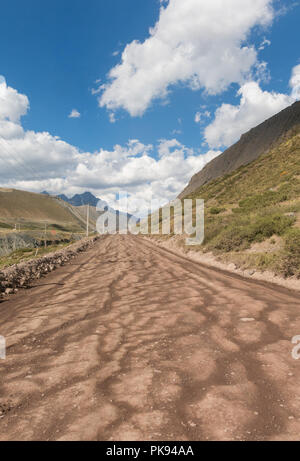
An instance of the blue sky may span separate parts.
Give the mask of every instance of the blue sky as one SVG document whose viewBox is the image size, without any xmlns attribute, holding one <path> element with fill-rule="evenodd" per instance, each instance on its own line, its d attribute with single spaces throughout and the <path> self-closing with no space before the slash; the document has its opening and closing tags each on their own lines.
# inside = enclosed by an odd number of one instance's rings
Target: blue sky
<svg viewBox="0 0 300 461">
<path fill-rule="evenodd" d="M 157 20 L 160 6 L 158 1 L 122 0 L 50 0 L 29 0 L 25 2 L 21 0 L 13 0 L 1 6 L 2 13 L 0 19 L 0 73 L 4 75 L 9 85 L 26 94 L 30 100 L 31 109 L 23 122 L 24 127 L 38 131 L 48 131 L 85 150 L 93 151 L 100 147 L 111 148 L 114 144 L 127 142 L 129 138 L 143 137 L 147 143 L 167 134 L 161 126 L 161 115 L 153 114 L 151 118 L 133 121 L 127 116 L 120 119 L 120 123 L 114 125 L 110 123 L 106 111 L 98 108 L 96 97 L 89 92 L 98 78 L 104 79 L 109 70 L 117 63 L 120 57 L 114 57 L 113 53 L 120 50 L 129 42 L 135 39 L 143 40 L 147 36 L 149 28 Z M 81 120 L 70 120 L 67 116 L 75 106 L 82 114 Z"/>
<path fill-rule="evenodd" d="M 12 0 L 1 5 L 0 28 L 0 73 L 6 80 L 2 93 L 2 125 L 9 122 L 22 127 L 23 138 L 0 134 L 0 164 L 2 171 L 0 184 L 38 191 L 46 187 L 53 192 L 80 192 L 87 189 L 107 199 L 112 198 L 118 188 L 126 189 L 138 198 L 152 193 L 158 200 L 168 200 L 177 194 L 193 174 L 212 158 L 238 139 L 241 134 L 299 98 L 300 53 L 299 36 L 300 7 L 297 3 L 266 0 L 247 0 L 242 12 L 238 0 L 210 0 L 209 5 L 203 0 L 170 1 L 148 0 L 59 0 Z M 16 170 L 20 171 L 24 162 L 24 176 L 9 169 L 7 163 L 9 152 L 17 162 Z M 20 106 L 19 113 L 12 115 L 13 99 L 12 89 Z M 58 137 L 66 143 L 57 147 L 52 137 Z M 77 110 L 81 117 L 68 118 L 72 110 Z M 45 142 L 38 133 L 49 133 Z M 26 95 L 28 102 L 21 102 L 19 95 Z M 31 141 L 35 155 L 29 153 Z M 112 69 L 114 78 L 107 76 Z M 7 134 L 8 124 L 3 129 Z M 156 25 L 156 30 L 148 31 Z"/>
</svg>

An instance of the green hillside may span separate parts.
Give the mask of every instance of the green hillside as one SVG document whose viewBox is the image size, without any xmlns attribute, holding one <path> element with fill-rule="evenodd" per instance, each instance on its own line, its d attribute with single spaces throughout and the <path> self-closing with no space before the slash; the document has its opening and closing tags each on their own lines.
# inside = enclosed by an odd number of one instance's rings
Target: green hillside
<svg viewBox="0 0 300 461">
<path fill-rule="evenodd" d="M 280 140 L 268 153 L 261 156 L 256 160 L 221 178 L 214 180 L 184 198 L 205 198 L 205 240 L 203 246 L 194 249 L 206 252 L 212 252 L 224 261 L 236 263 L 239 267 L 248 268 L 270 269 L 278 273 L 282 273 L 286 276 L 296 275 L 300 278 L 300 127 L 296 127 L 280 139 Z"/>
</svg>

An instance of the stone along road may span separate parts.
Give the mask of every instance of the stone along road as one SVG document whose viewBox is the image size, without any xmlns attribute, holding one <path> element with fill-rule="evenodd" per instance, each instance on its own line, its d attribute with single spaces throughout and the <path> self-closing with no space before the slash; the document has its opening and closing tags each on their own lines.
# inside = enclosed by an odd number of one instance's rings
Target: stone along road
<svg viewBox="0 0 300 461">
<path fill-rule="evenodd" d="M 262 283 L 247 280 L 200 265 L 159 247 L 141 237 L 116 235 L 103 238 L 92 249 L 40 281 L 30 290 L 21 292 L 0 304 L 1 313 L 0 334 L 7 339 L 7 359 L 0 361 L 0 440 L 212 440 L 299 439 L 300 430 L 300 362 L 292 358 L 291 337 L 300 334 L 300 303 L 297 293 Z"/>
</svg>

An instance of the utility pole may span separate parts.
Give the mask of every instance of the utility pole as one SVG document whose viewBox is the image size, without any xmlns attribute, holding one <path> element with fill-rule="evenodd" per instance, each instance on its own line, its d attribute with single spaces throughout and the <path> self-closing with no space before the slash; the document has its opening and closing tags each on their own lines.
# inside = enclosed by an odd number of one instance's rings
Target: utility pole
<svg viewBox="0 0 300 461">
<path fill-rule="evenodd" d="M 86 235 L 88 238 L 89 234 L 89 210 L 90 212 L 89 207 L 89 203 L 87 206 L 87 218 L 86 231 Z"/>
<path fill-rule="evenodd" d="M 47 242 L 46 238 L 47 228 L 47 224 L 45 221 L 45 227 L 44 242 L 45 248 L 47 248 Z"/>
</svg>

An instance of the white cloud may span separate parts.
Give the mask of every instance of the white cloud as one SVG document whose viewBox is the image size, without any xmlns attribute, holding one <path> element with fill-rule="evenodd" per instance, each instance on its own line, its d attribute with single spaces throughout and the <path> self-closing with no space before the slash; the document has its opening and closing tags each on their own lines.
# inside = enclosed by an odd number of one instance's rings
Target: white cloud
<svg viewBox="0 0 300 461">
<path fill-rule="evenodd" d="M 23 136 L 23 129 L 21 125 L 17 123 L 12 122 L 8 120 L 1 120 L 0 118 L 0 139 L 2 138 L 6 139 L 17 138 Z"/>
<path fill-rule="evenodd" d="M 241 135 L 277 113 L 293 103 L 295 100 L 296 95 L 299 82 L 299 75 L 295 67 L 291 83 L 293 90 L 291 95 L 265 91 L 262 90 L 257 82 L 249 82 L 243 85 L 238 92 L 238 96 L 240 96 L 240 104 L 236 106 L 229 104 L 222 104 L 215 113 L 215 117 L 212 123 L 205 128 L 205 138 L 208 144 L 212 148 L 218 148 L 231 145 L 239 139 Z"/>
<path fill-rule="evenodd" d="M 25 101 L 17 91 L 11 89 L 3 96 L 9 100 L 3 102 L 0 123 L 0 184 L 5 187 L 12 187 L 39 192 L 43 189 L 53 193 L 65 193 L 69 195 L 90 190 L 109 203 L 113 203 L 114 195 L 120 190 L 126 190 L 133 196 L 133 203 L 139 204 L 141 210 L 145 210 L 145 200 L 155 199 L 161 205 L 174 198 L 182 191 L 192 175 L 198 171 L 209 161 L 221 152 L 211 151 L 203 155 L 188 148 L 175 139 L 159 141 L 157 146 L 146 145 L 135 139 L 130 140 L 125 146 L 116 145 L 111 151 L 102 149 L 94 153 L 80 153 L 77 148 L 46 132 L 24 131 L 18 119 L 26 111 L 23 106 L 16 110 L 18 100 Z"/>
<path fill-rule="evenodd" d="M 0 120 L 8 120 L 12 122 L 18 122 L 21 116 L 26 114 L 29 108 L 29 102 L 27 96 L 19 93 L 14 89 L 8 86 L 7 86 L 5 78 L 2 76 L 0 76 Z"/>
<path fill-rule="evenodd" d="M 300 64 L 296 66 L 295 66 L 292 71 L 292 74 L 290 82 L 290 86 L 292 90 L 292 97 L 296 100 L 300 99 Z"/>
<path fill-rule="evenodd" d="M 40 133 L 36 133 L 32 131 L 18 133 L 18 136 L 6 138 L 0 136 L 0 180 L 2 183 L 7 181 L 11 182 L 23 180 L 37 181 L 66 176 L 76 167 L 78 159 L 78 152 L 76 148 L 46 132 Z"/>
<path fill-rule="evenodd" d="M 211 116 L 210 112 L 207 110 L 203 112 L 197 112 L 195 115 L 194 121 L 199 124 L 203 122 L 203 119 L 208 118 Z"/>
<path fill-rule="evenodd" d="M 94 95 L 99 94 L 102 90 L 101 86 L 97 88 L 93 88 L 90 90 L 92 95 Z"/>
<path fill-rule="evenodd" d="M 175 140 L 161 140 L 156 148 L 145 145 L 136 140 L 130 142 L 125 146 L 115 146 L 113 150 L 109 151 L 102 149 L 95 153 L 79 153 L 77 149 L 55 138 L 51 138 L 48 133 L 30 133 L 18 143 L 14 141 L 6 145 L 0 138 L 0 182 L 3 186 L 29 189 L 38 192 L 45 189 L 51 192 L 71 194 L 90 190 L 107 202 L 112 206 L 112 201 L 116 193 L 122 190 L 131 194 L 134 200 L 140 203 L 154 199 L 162 205 L 176 197 L 184 188 L 192 175 L 202 169 L 205 164 L 221 153 L 216 151 L 210 151 L 203 155 L 196 153 Z M 136 209 L 129 210 L 136 213 Z"/>
<path fill-rule="evenodd" d="M 94 95 L 99 94 L 102 90 L 101 79 L 97 79 L 94 83 L 97 87 L 98 88 L 91 88 L 90 90 L 92 95 Z"/>
<path fill-rule="evenodd" d="M 109 117 L 110 123 L 115 123 L 116 121 L 116 117 L 114 113 L 113 112 L 109 114 Z"/>
<path fill-rule="evenodd" d="M 271 45 L 271 41 L 268 39 L 264 38 L 264 39 L 258 49 L 260 50 L 258 51 L 262 51 L 263 50 L 267 47 Z"/>
<path fill-rule="evenodd" d="M 194 118 L 195 123 L 200 123 L 201 121 L 201 113 L 199 112 L 198 111 L 195 115 L 195 120 Z"/>
<path fill-rule="evenodd" d="M 202 88 L 213 95 L 222 92 L 233 82 L 242 83 L 257 62 L 257 52 L 253 46 L 245 44 L 250 32 L 256 26 L 265 26 L 271 23 L 273 19 L 272 0 L 243 0 L 241 8 L 241 0 L 170 0 L 168 4 L 161 7 L 159 19 L 154 28 L 150 29 L 148 38 L 142 43 L 136 40 L 127 45 L 122 54 L 121 63 L 110 70 L 108 82 L 100 87 L 104 91 L 99 99 L 99 105 L 111 111 L 123 108 L 133 116 L 142 115 L 155 98 L 165 98 L 173 85 L 182 83 L 195 90 Z"/>
<path fill-rule="evenodd" d="M 68 117 L 71 118 L 80 118 L 81 116 L 80 112 L 78 110 L 74 109 L 73 109 L 69 115 Z"/>
<path fill-rule="evenodd" d="M 260 83 L 269 83 L 271 79 L 271 75 L 269 70 L 267 62 L 261 61 L 262 62 L 258 62 L 255 66 L 253 74 L 253 81 L 256 81 Z"/>
</svg>

